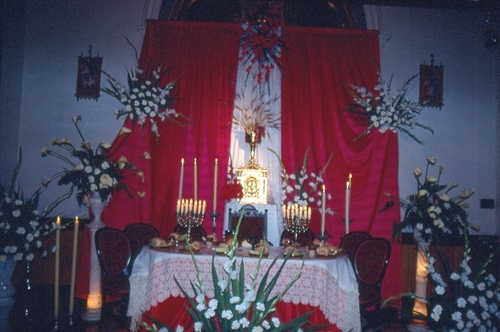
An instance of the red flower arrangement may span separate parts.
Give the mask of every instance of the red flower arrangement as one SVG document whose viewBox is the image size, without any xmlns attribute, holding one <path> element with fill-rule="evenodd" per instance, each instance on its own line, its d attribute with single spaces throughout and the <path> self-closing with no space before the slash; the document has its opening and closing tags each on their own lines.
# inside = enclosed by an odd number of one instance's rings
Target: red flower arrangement
<svg viewBox="0 0 500 332">
<path fill-rule="evenodd" d="M 239 183 L 231 160 L 229 166 L 229 171 L 227 175 L 227 183 L 221 188 L 220 199 L 228 201 L 232 199 L 239 199 L 243 198 L 243 186 Z"/>
<path fill-rule="evenodd" d="M 242 25 L 243 31 L 240 41 L 242 48 L 240 59 L 247 65 L 246 70 L 248 76 L 254 63 L 258 63 L 258 73 L 256 77 L 257 83 L 268 82 L 271 70 L 276 67 L 281 69 L 281 48 L 286 46 L 281 36 L 280 29 L 284 24 L 284 19 L 282 13 L 282 3 L 279 1 L 258 1 L 246 8 L 246 15 L 243 19 Z"/>
</svg>

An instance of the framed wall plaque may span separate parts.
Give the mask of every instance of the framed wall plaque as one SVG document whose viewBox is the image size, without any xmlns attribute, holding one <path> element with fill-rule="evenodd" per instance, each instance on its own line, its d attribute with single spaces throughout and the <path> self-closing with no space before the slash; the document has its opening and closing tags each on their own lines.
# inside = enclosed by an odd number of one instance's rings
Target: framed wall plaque
<svg viewBox="0 0 500 332">
<path fill-rule="evenodd" d="M 94 99 L 97 101 L 100 96 L 100 83 L 101 77 L 102 57 L 97 56 L 92 58 L 91 51 L 91 47 L 89 44 L 89 56 L 84 56 L 82 55 L 78 57 L 77 86 L 75 95 L 78 101 L 80 98 L 89 99 Z"/>
<path fill-rule="evenodd" d="M 425 107 L 432 107 L 441 108 L 443 105 L 443 78 L 444 68 L 441 64 L 440 66 L 434 65 L 433 55 L 431 55 L 431 64 L 429 65 L 424 64 L 420 65 L 420 75 L 419 98 L 419 104 Z"/>
</svg>

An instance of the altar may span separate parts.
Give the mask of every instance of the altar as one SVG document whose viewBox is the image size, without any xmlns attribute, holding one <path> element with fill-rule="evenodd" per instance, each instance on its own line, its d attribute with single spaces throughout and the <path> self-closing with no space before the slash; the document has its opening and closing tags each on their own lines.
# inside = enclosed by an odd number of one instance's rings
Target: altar
<svg viewBox="0 0 500 332">
<path fill-rule="evenodd" d="M 361 331 L 361 327 L 358 286 L 353 268 L 347 256 L 341 255 L 333 258 L 304 258 L 288 260 L 272 293 L 277 294 L 302 270 L 301 276 L 297 281 L 285 294 L 282 300 L 276 308 L 276 313 L 282 322 L 289 321 L 304 313 L 313 311 L 313 315 L 308 319 L 314 324 L 331 324 L 327 331 Z M 130 299 L 128 313 L 131 318 L 131 331 L 137 331 L 137 322 L 148 321 L 148 317 L 153 317 L 175 329 L 178 324 L 188 328 L 192 321 L 184 308 L 187 303 L 175 281 L 191 296 L 195 294 L 191 290 L 191 282 L 196 282 L 196 271 L 191 255 L 163 248 L 155 249 L 145 246 L 135 260 L 130 280 Z M 213 258 L 210 250 L 202 246 L 200 253 L 195 256 L 205 292 L 208 297 L 213 298 L 214 292 L 211 271 Z M 237 253 L 237 261 L 245 263 L 245 271 L 249 272 L 247 276 L 250 284 L 250 275 L 255 269 L 259 261 L 258 258 L 249 256 L 248 249 L 240 248 Z M 278 258 L 278 267 L 283 259 L 283 248 L 271 247 L 269 257 L 263 258 L 257 278 L 261 277 L 269 268 L 274 258 Z M 224 275 L 224 264 L 229 257 L 216 255 L 213 261 L 219 276 Z M 276 272 L 277 266 L 270 271 L 273 276 Z"/>
</svg>

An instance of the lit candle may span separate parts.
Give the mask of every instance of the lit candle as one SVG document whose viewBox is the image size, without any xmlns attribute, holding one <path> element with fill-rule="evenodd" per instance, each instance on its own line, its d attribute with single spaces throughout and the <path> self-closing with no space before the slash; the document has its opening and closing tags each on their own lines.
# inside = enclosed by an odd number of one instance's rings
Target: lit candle
<svg viewBox="0 0 500 332">
<path fill-rule="evenodd" d="M 195 158 L 194 161 L 194 199 L 196 202 L 197 198 L 197 158 Z"/>
<path fill-rule="evenodd" d="M 213 211 L 216 211 L 217 209 L 217 186 L 218 168 L 218 160 L 216 157 L 215 161 L 214 170 L 214 178 L 213 197 Z"/>
<path fill-rule="evenodd" d="M 322 187 L 322 199 L 321 218 L 321 235 L 324 235 L 325 233 L 325 216 L 326 198 L 326 188 L 324 184 Z"/>
<path fill-rule="evenodd" d="M 59 215 L 56 220 L 56 241 L 55 264 L 55 282 L 54 309 L 54 313 L 55 317 L 58 317 L 59 311 L 59 271 L 60 265 L 59 267 L 60 261 L 60 233 L 61 223 Z"/>
<path fill-rule="evenodd" d="M 79 220 L 78 216 L 76 216 L 74 224 L 74 229 L 73 250 L 72 263 L 71 276 L 70 297 L 69 307 L 69 311 L 70 315 L 73 313 L 74 303 L 75 284 L 76 270 L 77 253 L 78 243 L 79 221 Z"/>
<path fill-rule="evenodd" d="M 203 203 L 202 214 L 205 214 L 206 206 L 206 202 L 204 199 Z"/>
<path fill-rule="evenodd" d="M 182 199 L 182 190 L 183 186 L 184 168 L 184 158 L 182 158 L 181 161 L 180 179 L 179 186 L 179 193 L 178 198 L 179 200 Z"/>
<path fill-rule="evenodd" d="M 352 178 L 352 174 L 349 174 L 349 178 L 346 184 L 345 211 L 345 234 L 348 234 L 349 232 L 350 208 L 350 198 L 351 194 Z"/>
</svg>

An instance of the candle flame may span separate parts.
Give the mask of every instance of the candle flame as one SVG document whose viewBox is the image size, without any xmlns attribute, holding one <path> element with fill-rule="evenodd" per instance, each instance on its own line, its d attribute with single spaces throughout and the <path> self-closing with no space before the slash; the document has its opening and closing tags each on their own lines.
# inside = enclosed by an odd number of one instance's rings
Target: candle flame
<svg viewBox="0 0 500 332">
<path fill-rule="evenodd" d="M 181 158 L 181 166 L 184 166 L 184 158 Z"/>
</svg>

